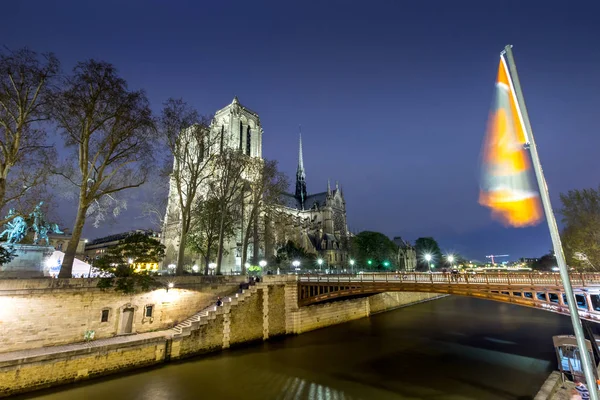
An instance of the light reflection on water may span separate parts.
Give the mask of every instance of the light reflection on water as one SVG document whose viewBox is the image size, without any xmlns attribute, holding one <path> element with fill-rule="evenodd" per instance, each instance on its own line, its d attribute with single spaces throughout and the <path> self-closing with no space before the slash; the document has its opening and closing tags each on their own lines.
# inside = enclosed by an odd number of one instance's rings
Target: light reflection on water
<svg viewBox="0 0 600 400">
<path fill-rule="evenodd" d="M 379 399 L 383 400 L 426 399 L 436 400 L 453 399 L 523 399 L 534 395 L 555 365 L 551 335 L 571 333 L 568 318 L 539 310 L 469 298 L 449 297 L 443 299 L 376 315 L 369 318 L 263 344 L 230 350 L 214 355 L 143 371 L 56 389 L 29 397 L 41 400 L 160 400 L 215 399 L 340 400 Z"/>
</svg>

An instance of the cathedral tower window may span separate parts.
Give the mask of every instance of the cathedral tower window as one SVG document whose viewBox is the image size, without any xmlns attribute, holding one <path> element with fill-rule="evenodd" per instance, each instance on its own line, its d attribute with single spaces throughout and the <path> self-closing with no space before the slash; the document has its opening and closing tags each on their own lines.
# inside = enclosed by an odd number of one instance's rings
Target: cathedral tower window
<svg viewBox="0 0 600 400">
<path fill-rule="evenodd" d="M 251 148 L 251 130 L 249 124 L 247 127 L 247 132 L 246 149 L 246 153 L 249 157 L 250 156 Z"/>
<path fill-rule="evenodd" d="M 223 124 L 221 129 L 220 144 L 220 153 L 224 152 L 223 151 L 224 141 L 224 126 Z"/>
<path fill-rule="evenodd" d="M 242 146 L 243 140 L 243 126 L 241 121 L 240 120 L 239 127 L 239 151 L 241 152 L 243 148 Z"/>
</svg>

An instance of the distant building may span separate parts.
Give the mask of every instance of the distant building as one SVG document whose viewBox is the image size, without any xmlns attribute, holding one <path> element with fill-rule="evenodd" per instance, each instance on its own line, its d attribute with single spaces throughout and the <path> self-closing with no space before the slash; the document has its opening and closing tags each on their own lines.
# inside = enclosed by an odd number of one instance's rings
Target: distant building
<svg viewBox="0 0 600 400">
<path fill-rule="evenodd" d="M 152 230 L 133 230 L 131 231 L 125 232 L 104 237 L 92 240 L 85 245 L 85 260 L 89 260 L 92 261 L 99 258 L 107 252 L 111 248 L 115 247 L 124 239 L 134 234 L 143 234 L 154 238 L 160 241 L 160 233 Z M 139 271 L 146 271 L 153 272 L 158 271 L 158 259 L 157 262 L 151 263 L 140 263 L 136 264 L 135 269 Z"/>
<path fill-rule="evenodd" d="M 59 234 L 51 233 L 47 235 L 49 240 L 49 245 L 53 247 L 55 250 L 65 252 L 69 242 L 73 236 L 69 234 Z M 85 239 L 80 239 L 76 251 L 76 258 L 83 258 L 85 255 Z"/>
<path fill-rule="evenodd" d="M 417 264 L 416 250 L 409 242 L 405 241 L 400 237 L 394 237 L 393 242 L 398 247 L 397 260 L 397 264 L 400 270 L 409 271 L 415 271 Z"/>
<path fill-rule="evenodd" d="M 521 257 L 520 262 L 528 264 L 531 264 L 539 262 L 539 258 L 522 258 Z"/>
</svg>

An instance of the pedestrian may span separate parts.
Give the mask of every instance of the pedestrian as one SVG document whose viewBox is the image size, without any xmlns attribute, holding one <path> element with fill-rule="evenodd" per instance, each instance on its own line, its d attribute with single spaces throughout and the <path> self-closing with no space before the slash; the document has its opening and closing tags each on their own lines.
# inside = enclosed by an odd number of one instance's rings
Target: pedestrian
<svg viewBox="0 0 600 400">
<path fill-rule="evenodd" d="M 255 279 L 256 283 L 259 283 L 260 281 L 260 277 L 257 276 Z"/>
<path fill-rule="evenodd" d="M 216 306 L 222 306 L 223 303 L 222 302 L 220 297 L 218 297 L 216 302 Z"/>
<path fill-rule="evenodd" d="M 582 381 L 582 379 L 576 376 L 574 378 L 575 388 L 582 400 L 588 400 L 590 399 L 590 395 L 589 391 L 587 387 Z"/>
</svg>

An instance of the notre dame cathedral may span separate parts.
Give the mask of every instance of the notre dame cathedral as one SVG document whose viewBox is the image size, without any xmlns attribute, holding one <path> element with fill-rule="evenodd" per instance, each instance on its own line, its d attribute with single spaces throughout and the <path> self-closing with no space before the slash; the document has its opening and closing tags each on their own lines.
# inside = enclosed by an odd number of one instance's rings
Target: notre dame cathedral
<svg viewBox="0 0 600 400">
<path fill-rule="evenodd" d="M 326 266 L 345 267 L 348 261 L 347 249 L 348 235 L 345 200 L 341 189 L 337 182 L 333 190 L 328 182 L 326 191 L 308 195 L 306 175 L 302 151 L 302 140 L 300 137 L 298 164 L 296 176 L 295 193 L 283 194 L 280 207 L 271 215 L 263 215 L 261 234 L 257 243 L 250 243 L 249 254 L 253 254 L 253 246 L 258 246 L 259 258 L 273 259 L 279 249 L 289 241 L 322 258 Z M 263 132 L 258 114 L 240 104 L 236 96 L 231 104 L 216 112 L 210 127 L 210 134 L 218 138 L 221 150 L 226 146 L 244 152 L 247 156 L 262 158 L 262 144 Z M 176 263 L 177 252 L 179 245 L 179 220 L 177 192 L 171 180 L 166 214 L 164 221 L 162 237 L 166 250 L 165 266 Z M 226 250 L 222 263 L 222 273 L 241 271 L 242 221 L 239 221 L 236 235 L 226 245 Z M 202 265 L 199 257 L 193 254 L 186 254 L 187 269 L 195 264 Z"/>
</svg>

